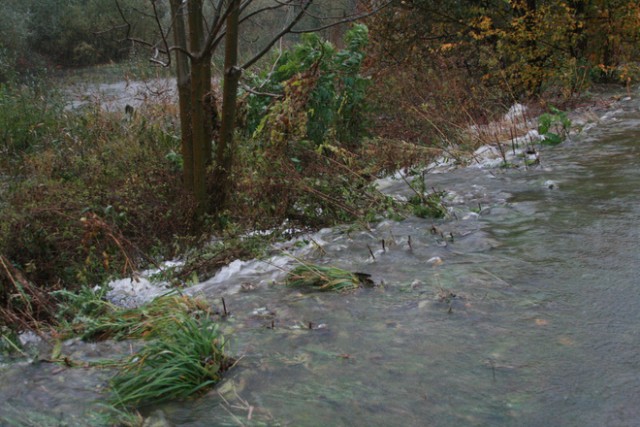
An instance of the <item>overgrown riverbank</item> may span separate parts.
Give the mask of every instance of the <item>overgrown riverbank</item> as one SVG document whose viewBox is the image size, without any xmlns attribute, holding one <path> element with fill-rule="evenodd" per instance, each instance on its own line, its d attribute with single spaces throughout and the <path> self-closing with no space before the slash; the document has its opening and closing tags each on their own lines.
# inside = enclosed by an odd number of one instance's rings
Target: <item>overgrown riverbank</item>
<svg viewBox="0 0 640 427">
<path fill-rule="evenodd" d="M 234 259 L 258 256 L 263 246 L 289 230 L 315 228 L 350 221 L 370 221 L 382 212 L 401 210 L 398 204 L 372 187 L 372 179 L 405 166 L 426 163 L 439 150 L 395 140 L 368 138 L 364 135 L 365 79 L 359 74 L 367 28 L 357 26 L 351 38 L 358 37 L 352 48 L 340 52 L 317 38 L 309 38 L 281 59 L 280 72 L 251 77 L 268 92 L 283 92 L 277 99 L 247 92 L 243 98 L 245 127 L 237 136 L 239 141 L 232 199 L 222 214 L 195 223 L 193 198 L 184 191 L 181 183 L 182 163 L 177 114 L 173 99 L 156 99 L 132 111 L 104 111 L 99 99 L 80 110 L 70 110 L 62 92 L 45 85 L 45 81 L 1 86 L 0 120 L 4 134 L 2 173 L 4 185 L 1 214 L 0 253 L 5 266 L 0 272 L 5 286 L 0 296 L 4 321 L 23 329 L 56 322 L 56 299 L 45 296 L 51 291 L 96 285 L 111 277 L 132 274 L 142 267 L 189 253 L 187 265 L 177 284 L 199 274 L 209 273 Z M 276 230 L 267 237 L 243 238 L 248 232 Z M 220 243 L 204 246 L 215 235 Z M 348 66 L 341 65 L 346 58 L 354 59 Z M 344 109 L 353 110 L 347 117 Z"/>
<path fill-rule="evenodd" d="M 498 162 L 485 162 L 426 177 L 431 185 L 448 190 L 449 220 L 413 218 L 371 224 L 369 229 L 345 226 L 320 231 L 275 252 L 282 258 L 288 253 L 323 267 L 299 270 L 290 277 L 291 286 L 285 286 L 283 275 L 273 283 L 271 269 L 281 263 L 236 263 L 222 271 L 219 278 L 182 292 L 207 298 L 203 306 L 191 306 L 188 312 L 203 316 L 208 309 L 225 337 L 230 339 L 229 354 L 241 361 L 224 375 L 223 383 L 196 398 L 140 408 L 141 414 L 176 425 L 243 423 L 247 425 L 306 425 L 357 418 L 371 425 L 419 424 L 430 415 L 442 425 L 500 425 L 552 423 L 568 414 L 587 420 L 634 419 L 634 412 L 621 415 L 616 408 L 635 397 L 633 383 L 621 382 L 625 394 L 595 393 L 608 390 L 610 374 L 622 381 L 629 376 L 626 361 L 635 357 L 632 332 L 637 322 L 634 251 L 633 221 L 637 216 L 636 190 L 637 101 L 612 102 L 609 110 L 586 111 L 584 122 L 571 114 L 572 122 L 585 128 L 566 143 L 539 150 L 540 165 L 502 168 Z M 2 365 L 2 419 L 10 425 L 110 425 L 95 418 L 105 409 L 99 403 L 112 394 L 105 387 L 116 370 L 91 365 L 98 361 L 125 359 L 153 341 L 105 341 L 93 343 L 61 337 L 57 365 L 42 361 Z M 125 327 L 127 319 L 143 335 L 149 324 L 167 325 L 148 316 L 159 311 L 151 305 L 136 311 L 119 308 L 120 317 L 97 315 L 90 318 Z M 307 275 L 311 286 L 354 284 L 354 279 L 344 271 L 368 273 L 378 286 L 336 294 L 292 286 Z M 414 194 L 401 179 L 386 180 L 388 192 L 409 198 Z M 580 407 L 564 399 L 577 389 L 594 391 Z M 78 332 L 96 326 L 81 318 L 72 323 Z M 98 308 L 105 306 L 102 295 L 83 295 Z M 609 376 L 604 380 L 596 368 L 612 358 L 616 363 L 606 363 Z M 53 361 L 55 344 L 37 354 Z M 224 295 L 229 316 L 223 317 L 225 309 L 219 295 Z M 186 305 L 179 300 L 169 300 L 172 307 Z M 627 230 L 631 235 L 617 235 L 614 230 Z M 285 269 L 299 264 L 291 258 Z M 621 354 L 609 354 L 614 344 Z M 488 401 L 477 399 L 477 395 L 491 396 Z M 545 410 L 552 400 L 556 411 Z"/>
<path fill-rule="evenodd" d="M 254 372 L 280 363 L 309 370 L 320 359 L 322 383 L 315 390 L 286 383 L 290 370 L 269 379 L 296 393 L 282 395 L 287 404 L 352 405 L 346 413 L 380 412 L 387 397 L 383 386 L 405 375 L 441 384 L 423 373 L 442 374 L 423 360 L 433 342 L 444 349 L 460 330 L 484 325 L 482 319 L 496 312 L 513 321 L 513 304 L 533 312 L 548 301 L 534 282 L 534 300 L 520 297 L 508 274 L 535 276 L 545 263 L 500 274 L 468 254 L 496 248 L 503 234 L 514 239 L 530 230 L 518 223 L 521 212 L 535 215 L 528 204 L 511 213 L 505 188 L 526 174 L 542 181 L 512 186 L 526 197 L 559 188 L 546 169 L 545 146 L 558 145 L 561 152 L 578 133 L 599 123 L 602 104 L 638 110 L 631 97 L 640 73 L 640 7 L 637 2 L 521 1 L 448 4 L 436 1 L 170 1 L 122 0 L 116 1 L 8 0 L 0 12 L 0 361 L 28 360 L 23 366 L 49 376 L 94 374 L 91 394 L 109 397 L 105 418 L 90 424 L 143 424 L 138 408 L 199 394 L 215 385 L 241 356 L 228 347 L 228 334 L 250 337 L 242 355 L 267 354 L 268 364 L 255 363 Z M 495 341 L 472 356 L 491 368 L 493 381 L 476 395 L 495 395 L 497 371 L 515 366 L 504 362 L 500 334 L 473 331 L 455 344 L 472 354 L 479 335 Z M 395 408 L 396 424 L 407 424 L 437 394 L 410 387 L 401 404 L 420 395 L 419 405 Z M 2 402 L 0 424 L 57 425 L 64 422 L 4 412 L 13 404 Z M 624 84 L 629 98 L 603 99 L 591 93 L 599 83 Z M 449 317 L 462 310 L 472 322 L 424 328 L 424 315 Z M 250 422 L 255 411 L 231 383 L 237 403 L 223 407 L 240 424 L 229 408 L 240 409 Z M 438 186 L 434 171 L 458 173 L 457 193 Z M 522 396 L 513 397 L 514 384 L 508 384 L 504 418 L 512 422 Z M 361 376 L 335 362 L 351 363 L 359 348 L 367 348 Z M 496 217 L 517 229 L 483 233 L 493 219 L 484 217 L 495 207 Z M 276 343 L 279 333 L 307 350 L 289 355 Z M 305 410 L 300 424 L 335 424 L 330 410 L 327 420 Z M 473 411 L 455 407 L 467 424 L 492 424 Z M 73 350 L 75 342 L 85 350 L 105 346 L 106 361 Z M 574 196 L 601 197 L 570 183 Z M 344 373 L 360 389 L 345 393 Z M 47 341 L 33 346 L 20 346 L 38 334 Z M 482 372 L 473 362 L 453 372 Z M 536 327 L 549 324 L 545 312 L 536 314 Z M 580 104 L 594 107 L 582 115 L 570 114 Z M 388 290 L 376 276 L 389 274 L 393 281 Z M 482 253 L 495 264 L 513 258 L 507 251 L 501 259 Z M 486 177 L 467 165 L 494 168 Z M 103 63 L 98 71 L 69 68 Z M 412 359 L 393 360 L 398 347 Z M 268 409 L 257 422 L 273 425 Z M 223 297 L 239 296 L 230 311 Z M 621 182 L 634 184 L 632 168 Z M 457 256 L 460 264 L 439 273 Z M 573 337 L 556 340 L 570 348 Z M 555 210 L 562 225 L 568 213 Z M 334 390 L 326 378 L 340 378 Z M 72 90 L 81 91 L 81 97 L 70 100 Z M 65 401 L 52 412 L 65 413 Z M 461 356 L 442 358 L 459 364 Z M 92 80 L 109 79 L 110 86 Z"/>
<path fill-rule="evenodd" d="M 503 123 L 471 126 L 466 132 L 457 132 L 458 145 L 445 138 L 428 145 L 372 136 L 312 143 L 305 139 L 307 130 L 279 133 L 279 121 L 269 121 L 286 113 L 287 102 L 296 102 L 295 97 L 273 104 L 262 119 L 252 118 L 256 131 L 239 135 L 242 162 L 237 162 L 235 196 L 227 211 L 203 225 L 193 223 L 193 204 L 180 185 L 181 162 L 176 111 L 170 98 L 162 98 L 166 103 L 148 102 L 133 112 L 102 110 L 100 100 L 81 110 L 69 110 L 63 92 L 35 83 L 1 86 L 1 114 L 5 142 L 1 164 L 3 172 L 0 243 L 2 290 L 2 316 L 4 323 L 17 330 L 38 329 L 60 321 L 55 290 L 73 291 L 118 277 L 135 275 L 141 268 L 157 267 L 162 260 L 180 257 L 184 266 L 160 272 L 177 287 L 208 277 L 235 259 L 260 258 L 271 243 L 303 231 L 353 221 L 365 224 L 385 217 L 398 218 L 408 215 L 437 217 L 445 214 L 440 193 L 423 184 L 413 187 L 414 197 L 400 202 L 378 191 L 372 180 L 402 169 L 410 176 L 440 155 L 454 163 L 475 157 L 471 153 L 477 146 L 490 144 L 506 167 L 513 166 L 507 158 L 517 139 L 522 146 L 532 145 L 532 152 L 522 165 L 535 165 L 535 140 L 526 133 L 539 122 L 534 116 L 540 107 L 514 113 Z M 540 130 L 549 143 L 557 143 L 572 124 L 561 110 L 552 109 L 541 115 Z M 297 55 L 315 55 L 305 51 L 319 41 L 314 39 L 294 52 L 295 62 L 303 65 Z M 283 139 L 279 144 L 262 139 L 268 127 Z M 287 73 L 284 86 L 297 82 L 300 74 Z M 572 103 L 606 103 L 596 97 Z M 366 116 L 372 119 L 381 112 L 378 108 Z M 316 85 L 309 90 L 329 90 Z"/>
<path fill-rule="evenodd" d="M 551 100 L 532 102 L 532 111 L 499 109 L 497 104 L 482 112 L 476 104 L 468 118 L 432 115 L 430 105 L 408 106 L 404 112 L 420 123 L 419 136 L 393 137 L 393 130 L 408 119 L 380 98 L 388 81 L 371 81 L 372 68 L 365 68 L 366 26 L 355 26 L 347 35 L 341 50 L 313 35 L 274 58 L 272 66 L 247 77 L 248 88 L 241 93 L 231 201 L 215 216 L 196 218 L 196 204 L 182 184 L 183 163 L 177 107 L 171 97 L 157 97 L 135 107 L 105 109 L 99 97 L 79 109 L 70 108 L 62 88 L 51 88 L 45 75 L 32 81 L 18 80 L 0 86 L 0 127 L 3 139 L 0 167 L 0 313 L 3 348 L 20 352 L 15 332 L 30 330 L 62 339 L 75 334 L 91 341 L 106 338 L 155 338 L 127 361 L 110 361 L 122 369 L 112 384 L 116 406 L 136 405 L 187 396 L 214 384 L 234 361 L 224 353 L 225 341 L 215 323 L 227 314 L 226 307 L 213 314 L 203 303 L 187 298 L 163 297 L 139 308 L 127 310 L 109 305 L 93 287 L 116 277 L 135 276 L 142 268 L 157 267 L 159 276 L 177 289 L 199 282 L 234 260 L 265 257 L 270 244 L 300 232 L 351 222 L 364 229 L 384 218 L 440 218 L 447 215 L 445 192 L 427 185 L 422 170 L 438 156 L 460 162 L 473 158 L 477 146 L 491 144 L 503 167 L 536 167 L 540 162 L 536 149 L 541 135 L 545 143 L 558 144 L 571 131 L 571 121 L 563 110 L 550 106 Z M 321 289 L 355 290 L 368 283 L 368 277 L 333 267 L 302 265 L 289 279 L 289 284 Z M 373 181 L 399 171 L 412 196 L 399 200 L 379 191 Z M 75 360 L 54 353 L 49 361 L 74 367 Z M 161 268 L 163 260 L 181 258 L 180 268 Z M 451 85 L 437 88 L 449 106 Z M 511 114 L 506 122 L 495 125 L 495 117 Z M 501 92 L 494 99 L 516 101 Z M 446 245 L 449 237 L 434 228 Z M 192 382 L 175 381 L 193 375 Z M 536 139 L 529 131 L 537 127 Z M 372 260 L 375 252 L 367 245 Z M 185 368 L 176 374 L 174 366 Z"/>
</svg>

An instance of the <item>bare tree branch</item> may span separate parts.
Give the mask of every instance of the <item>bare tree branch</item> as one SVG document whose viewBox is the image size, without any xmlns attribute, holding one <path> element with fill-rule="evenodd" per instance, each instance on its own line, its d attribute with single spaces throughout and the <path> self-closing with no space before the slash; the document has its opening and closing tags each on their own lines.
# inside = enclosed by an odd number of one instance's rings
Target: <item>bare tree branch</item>
<svg viewBox="0 0 640 427">
<path fill-rule="evenodd" d="M 278 55 L 276 59 L 274 60 L 270 70 L 266 77 L 258 88 L 258 89 L 262 89 L 263 86 L 270 80 L 272 76 L 275 71 L 276 67 L 282 56 L 283 55 L 282 38 L 279 40 Z"/>
<path fill-rule="evenodd" d="M 165 47 L 162 49 L 158 49 L 158 43 L 152 43 L 142 39 L 131 36 L 132 26 L 123 11 L 118 0 L 115 0 L 116 7 L 124 24 L 117 28 L 126 28 L 126 34 L 124 40 L 150 48 L 154 50 L 154 57 L 148 59 L 149 61 L 160 65 L 167 68 L 171 63 L 170 54 L 174 51 L 179 51 L 191 58 L 193 58 L 192 53 L 185 49 L 175 46 L 169 46 L 166 35 L 163 29 L 156 6 L 156 0 L 152 1 L 154 11 L 153 15 L 161 36 L 161 42 Z M 157 54 L 161 53 L 169 57 L 168 61 L 164 61 L 157 59 Z"/>
<path fill-rule="evenodd" d="M 156 0 L 152 0 L 151 3 L 152 5 L 154 18 L 159 32 L 160 32 L 162 44 L 163 44 L 165 52 L 167 52 L 167 61 L 161 61 L 155 58 L 151 58 L 150 61 L 161 65 L 165 67 L 170 66 L 171 62 L 171 58 L 170 49 L 169 45 L 167 41 L 167 34 L 165 34 L 162 24 L 159 18 L 159 14 L 156 5 Z"/>
<path fill-rule="evenodd" d="M 283 7 L 290 6 L 290 4 L 287 4 L 280 2 L 275 6 L 269 6 L 258 9 L 242 17 L 240 20 L 241 23 L 251 18 L 256 15 L 260 14 L 266 11 L 279 9 Z"/>
<path fill-rule="evenodd" d="M 105 30 L 97 31 L 93 32 L 94 35 L 98 36 L 118 30 L 127 28 L 127 24 L 124 24 L 120 25 L 114 26 Z"/>
<path fill-rule="evenodd" d="M 252 58 L 244 64 L 241 68 L 246 69 L 257 62 L 261 58 L 279 41 L 283 36 L 291 32 L 293 28 L 304 16 L 306 12 L 313 3 L 313 0 L 303 0 L 304 3 L 301 9 L 288 25 L 284 28 L 259 52 Z"/>
<path fill-rule="evenodd" d="M 310 33 L 320 31 L 339 25 L 347 23 L 354 22 L 366 18 L 375 14 L 392 3 L 392 1 L 390 0 L 377 7 L 365 13 L 357 15 L 350 16 L 330 23 L 325 25 L 313 28 L 301 29 L 299 30 L 293 29 L 288 33 L 295 34 Z"/>
<path fill-rule="evenodd" d="M 116 7 L 124 23 L 124 27 L 126 28 L 125 40 L 133 41 L 130 35 L 132 26 L 126 17 L 122 9 L 118 0 L 115 0 Z M 140 40 L 139 43 L 143 45 L 150 47 L 154 45 L 145 41 Z"/>
<path fill-rule="evenodd" d="M 255 90 L 249 86 L 243 83 L 244 84 L 241 84 L 242 88 L 247 92 L 255 95 L 262 96 L 270 97 L 276 99 L 280 99 L 284 98 L 284 94 L 278 94 L 266 92 L 260 92 Z"/>
<path fill-rule="evenodd" d="M 124 24 L 121 28 L 126 28 L 125 40 L 131 41 L 131 42 L 140 44 L 144 46 L 151 47 L 155 47 L 155 44 L 153 44 L 144 40 L 132 37 L 131 34 L 132 30 L 132 26 L 123 11 L 118 0 L 114 0 L 119 14 L 123 20 Z"/>
<path fill-rule="evenodd" d="M 217 15 L 212 22 L 212 26 L 208 31 L 207 37 L 204 43 L 202 51 L 197 54 L 197 57 L 201 57 L 205 55 L 213 53 L 217 47 L 218 43 L 222 38 L 225 32 L 220 33 L 232 8 L 228 6 L 222 13 L 223 0 L 219 0 L 219 2 L 216 6 L 215 14 Z M 249 4 L 254 0 L 247 0 L 245 4 Z"/>
<path fill-rule="evenodd" d="M 240 24 L 246 21 L 252 17 L 266 11 L 278 9 L 282 7 L 289 6 L 290 2 L 289 3 L 277 2 L 280 3 L 276 6 L 271 6 L 258 9 L 243 17 L 239 21 Z M 220 42 L 223 40 L 226 34 L 226 29 L 222 32 L 220 27 L 215 30 L 220 33 L 212 40 L 211 44 L 207 46 L 208 51 L 211 52 L 215 51 Z M 249 3 L 253 0 L 248 0 L 245 4 L 245 9 Z M 210 32 L 210 35 L 214 34 Z"/>
<path fill-rule="evenodd" d="M 208 37 L 213 37 L 214 32 L 213 34 L 214 29 L 218 27 L 218 23 L 221 21 L 223 2 L 223 0 L 218 0 L 218 2 L 215 6 L 214 11 L 214 16 L 211 24 L 208 26 L 209 30 Z M 208 46 L 208 43 L 205 43 L 205 46 Z"/>
</svg>

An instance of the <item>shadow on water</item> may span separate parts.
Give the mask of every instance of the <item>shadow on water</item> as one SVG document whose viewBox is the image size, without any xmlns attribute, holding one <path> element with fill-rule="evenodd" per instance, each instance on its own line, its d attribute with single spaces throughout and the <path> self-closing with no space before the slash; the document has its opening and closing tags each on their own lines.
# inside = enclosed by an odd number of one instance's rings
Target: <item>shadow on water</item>
<svg viewBox="0 0 640 427">
<path fill-rule="evenodd" d="M 233 352 L 244 357 L 219 386 L 200 399 L 166 405 L 161 408 L 172 423 L 178 426 L 241 425 L 332 426 L 549 426 L 636 426 L 640 417 L 640 281 L 640 230 L 636 223 L 640 217 L 640 114 L 635 100 L 627 103 L 617 116 L 572 141 L 544 152 L 541 167 L 525 170 L 492 170 L 470 168 L 428 177 L 431 184 L 458 196 L 451 202 L 456 218 L 448 221 L 409 219 L 402 222 L 383 222 L 370 231 L 325 230 L 316 236 L 326 252 L 317 261 L 371 274 L 381 286 L 346 295 L 301 293 L 276 284 L 258 286 L 224 297 L 234 314 L 224 326 L 233 338 Z M 18 399 L 36 399 L 42 389 L 67 391 L 81 389 L 87 406 L 105 377 L 104 372 L 87 375 L 83 379 L 49 376 L 40 384 L 29 378 L 45 374 L 35 365 L 1 370 L 0 396 L 4 398 L 18 388 Z M 15 399 L 0 405 L 0 412 L 20 405 Z M 200 290 L 209 297 L 216 297 L 216 287 Z M 53 400 L 30 403 L 47 407 Z M 470 211 L 480 204 L 479 215 Z M 57 411 L 68 411 L 60 402 Z M 367 246 L 375 250 L 373 261 Z"/>
</svg>

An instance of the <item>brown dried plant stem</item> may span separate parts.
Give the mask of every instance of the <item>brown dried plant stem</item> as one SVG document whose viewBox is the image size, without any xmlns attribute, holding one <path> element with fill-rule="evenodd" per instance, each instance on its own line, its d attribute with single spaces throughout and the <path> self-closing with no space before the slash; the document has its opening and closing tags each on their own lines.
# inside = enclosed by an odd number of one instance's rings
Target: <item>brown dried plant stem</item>
<svg viewBox="0 0 640 427">
<path fill-rule="evenodd" d="M 9 261 L 4 255 L 0 255 L 0 264 L 2 268 L 0 271 L 0 278 L 5 278 L 10 287 L 4 287 L 2 294 L 0 294 L 0 302 L 2 302 L 2 306 L 0 306 L 0 319 L 7 324 L 21 325 L 24 329 L 32 329 L 36 330 L 40 319 L 45 318 L 54 319 L 54 308 L 52 303 L 45 293 L 29 282 L 19 270 L 15 267 Z M 23 306 L 14 305 L 13 300 L 18 298 Z"/>
</svg>

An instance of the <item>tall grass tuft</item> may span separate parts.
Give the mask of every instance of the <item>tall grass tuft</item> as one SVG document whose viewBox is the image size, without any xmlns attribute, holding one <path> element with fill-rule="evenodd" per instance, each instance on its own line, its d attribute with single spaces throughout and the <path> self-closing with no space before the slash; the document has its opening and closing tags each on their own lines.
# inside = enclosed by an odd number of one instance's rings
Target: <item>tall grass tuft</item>
<svg viewBox="0 0 640 427">
<path fill-rule="evenodd" d="M 174 324 L 167 324 L 162 339 L 152 342 L 128 360 L 121 372 L 112 379 L 112 388 L 114 393 L 113 404 L 125 406 L 140 406 L 188 397 L 216 384 L 221 378 L 221 374 L 229 368 L 235 361 L 224 353 L 226 341 L 219 331 L 218 326 L 208 319 L 198 319 L 186 316 L 175 320 Z"/>
<path fill-rule="evenodd" d="M 62 336 L 77 335 L 85 340 L 124 339 L 144 339 L 149 341 L 137 353 L 125 360 L 110 361 L 105 366 L 118 366 L 120 371 L 112 380 L 113 395 L 107 407 L 119 412 L 123 407 L 126 413 L 127 408 L 186 397 L 212 386 L 220 380 L 221 376 L 235 361 L 225 354 L 226 340 L 212 319 L 209 305 L 204 300 L 180 295 L 163 295 L 140 307 L 129 309 L 122 309 L 104 300 L 105 288 L 98 292 L 86 287 L 81 292 L 57 291 L 56 296 L 64 300 L 60 305 L 60 318 L 62 326 Z"/>
</svg>

